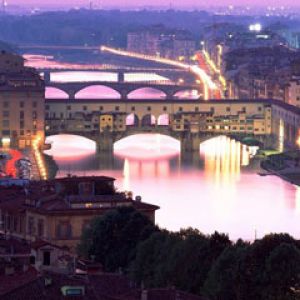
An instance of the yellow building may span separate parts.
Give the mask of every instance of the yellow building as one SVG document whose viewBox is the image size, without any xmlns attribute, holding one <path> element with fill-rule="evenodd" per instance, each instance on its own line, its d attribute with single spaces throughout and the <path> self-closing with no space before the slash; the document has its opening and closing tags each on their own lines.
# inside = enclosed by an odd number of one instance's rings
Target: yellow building
<svg viewBox="0 0 300 300">
<path fill-rule="evenodd" d="M 11 146 L 20 148 L 31 147 L 32 141 L 39 137 L 43 142 L 44 138 L 44 100 L 45 90 L 44 83 L 37 72 L 33 69 L 25 67 L 23 58 L 17 54 L 8 53 L 6 49 L 0 49 L 0 124 L 0 141 L 3 146 Z"/>
</svg>

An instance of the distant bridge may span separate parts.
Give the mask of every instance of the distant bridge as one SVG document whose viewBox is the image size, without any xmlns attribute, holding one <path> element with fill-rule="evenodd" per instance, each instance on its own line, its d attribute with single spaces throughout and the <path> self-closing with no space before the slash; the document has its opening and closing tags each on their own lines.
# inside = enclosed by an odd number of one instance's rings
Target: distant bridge
<svg viewBox="0 0 300 300">
<path fill-rule="evenodd" d="M 24 50 L 47 50 L 99 50 L 100 52 L 100 46 L 85 46 L 72 45 L 68 46 L 62 45 L 19 45 L 18 48 Z"/>
<path fill-rule="evenodd" d="M 149 73 L 156 74 L 167 78 L 176 82 L 181 81 L 186 81 L 190 84 L 195 83 L 195 77 L 188 70 L 175 68 L 149 68 L 141 67 L 137 68 L 133 67 L 116 67 L 108 65 L 98 66 L 78 66 L 70 67 L 68 66 L 40 68 L 36 68 L 41 74 L 42 72 L 45 82 L 47 83 L 51 82 L 51 73 L 72 72 L 92 72 L 113 73 L 117 74 L 117 82 L 125 82 L 125 78 L 126 74 L 136 74 L 145 75 L 145 77 L 149 76 Z"/>
<path fill-rule="evenodd" d="M 69 99 L 75 99 L 76 94 L 80 91 L 86 88 L 93 86 L 102 86 L 110 88 L 118 93 L 119 93 L 121 99 L 128 99 L 128 96 L 130 93 L 143 88 L 151 88 L 159 91 L 164 93 L 167 99 L 173 99 L 175 95 L 179 92 L 184 91 L 190 91 L 194 90 L 198 91 L 199 96 L 203 93 L 203 87 L 199 84 L 179 84 L 173 83 L 169 81 L 164 81 L 126 82 L 95 81 L 77 82 L 57 82 L 51 81 L 46 83 L 46 87 L 50 87 L 58 89 L 65 92 L 69 97 Z"/>
</svg>

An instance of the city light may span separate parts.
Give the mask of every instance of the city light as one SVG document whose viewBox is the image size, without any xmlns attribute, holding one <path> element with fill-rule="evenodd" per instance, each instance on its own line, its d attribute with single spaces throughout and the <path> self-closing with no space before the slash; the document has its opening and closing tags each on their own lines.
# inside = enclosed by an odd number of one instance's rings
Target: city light
<svg viewBox="0 0 300 300">
<path fill-rule="evenodd" d="M 262 25 L 259 23 L 255 23 L 257 24 L 253 24 L 249 25 L 249 30 L 251 31 L 260 32 L 262 29 Z"/>
<path fill-rule="evenodd" d="M 214 91 L 218 90 L 217 86 L 212 79 L 204 70 L 199 67 L 195 65 L 191 65 L 187 64 L 174 60 L 159 57 L 132 52 L 127 51 L 113 48 L 105 46 L 101 46 L 101 52 L 108 52 L 113 54 L 118 55 L 136 58 L 150 61 L 154 61 L 160 63 L 179 67 L 180 68 L 185 69 L 195 74 L 203 84 L 203 90 L 204 100 L 209 100 L 213 94 L 214 96 Z"/>
</svg>

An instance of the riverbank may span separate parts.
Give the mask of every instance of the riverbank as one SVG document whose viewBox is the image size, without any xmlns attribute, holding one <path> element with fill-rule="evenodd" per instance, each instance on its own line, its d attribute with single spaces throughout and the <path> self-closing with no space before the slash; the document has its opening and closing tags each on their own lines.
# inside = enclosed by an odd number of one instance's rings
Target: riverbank
<svg viewBox="0 0 300 300">
<path fill-rule="evenodd" d="M 265 170 L 271 174 L 279 177 L 286 181 L 295 185 L 300 186 L 300 151 L 290 151 L 282 153 L 269 155 L 265 160 L 261 162 L 261 167 Z"/>
</svg>

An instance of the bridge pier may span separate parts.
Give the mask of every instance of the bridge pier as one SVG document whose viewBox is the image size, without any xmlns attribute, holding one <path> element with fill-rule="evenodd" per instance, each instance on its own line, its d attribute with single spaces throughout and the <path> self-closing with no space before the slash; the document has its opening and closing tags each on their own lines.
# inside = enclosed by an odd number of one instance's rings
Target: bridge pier
<svg viewBox="0 0 300 300">
<path fill-rule="evenodd" d="M 200 143 L 204 140 L 203 139 L 198 133 L 185 133 L 180 137 L 181 149 L 181 153 L 187 152 L 191 152 L 195 151 L 199 152 L 200 147 Z"/>
<path fill-rule="evenodd" d="M 70 90 L 69 92 L 68 90 L 69 99 L 75 99 L 76 92 L 72 90 Z"/>
<path fill-rule="evenodd" d="M 124 72 L 120 72 L 119 70 L 118 75 L 118 82 L 120 83 L 124 83 L 125 81 L 125 73 Z"/>
<path fill-rule="evenodd" d="M 43 74 L 45 75 L 43 75 L 45 83 L 48 84 L 46 83 L 50 83 L 51 79 L 51 72 L 49 71 L 44 71 Z"/>
<path fill-rule="evenodd" d="M 115 141 L 114 137 L 112 133 L 106 132 L 108 133 L 100 133 L 100 134 L 96 142 L 97 146 L 97 152 L 107 152 L 105 153 L 113 152 L 114 141 Z"/>
</svg>

